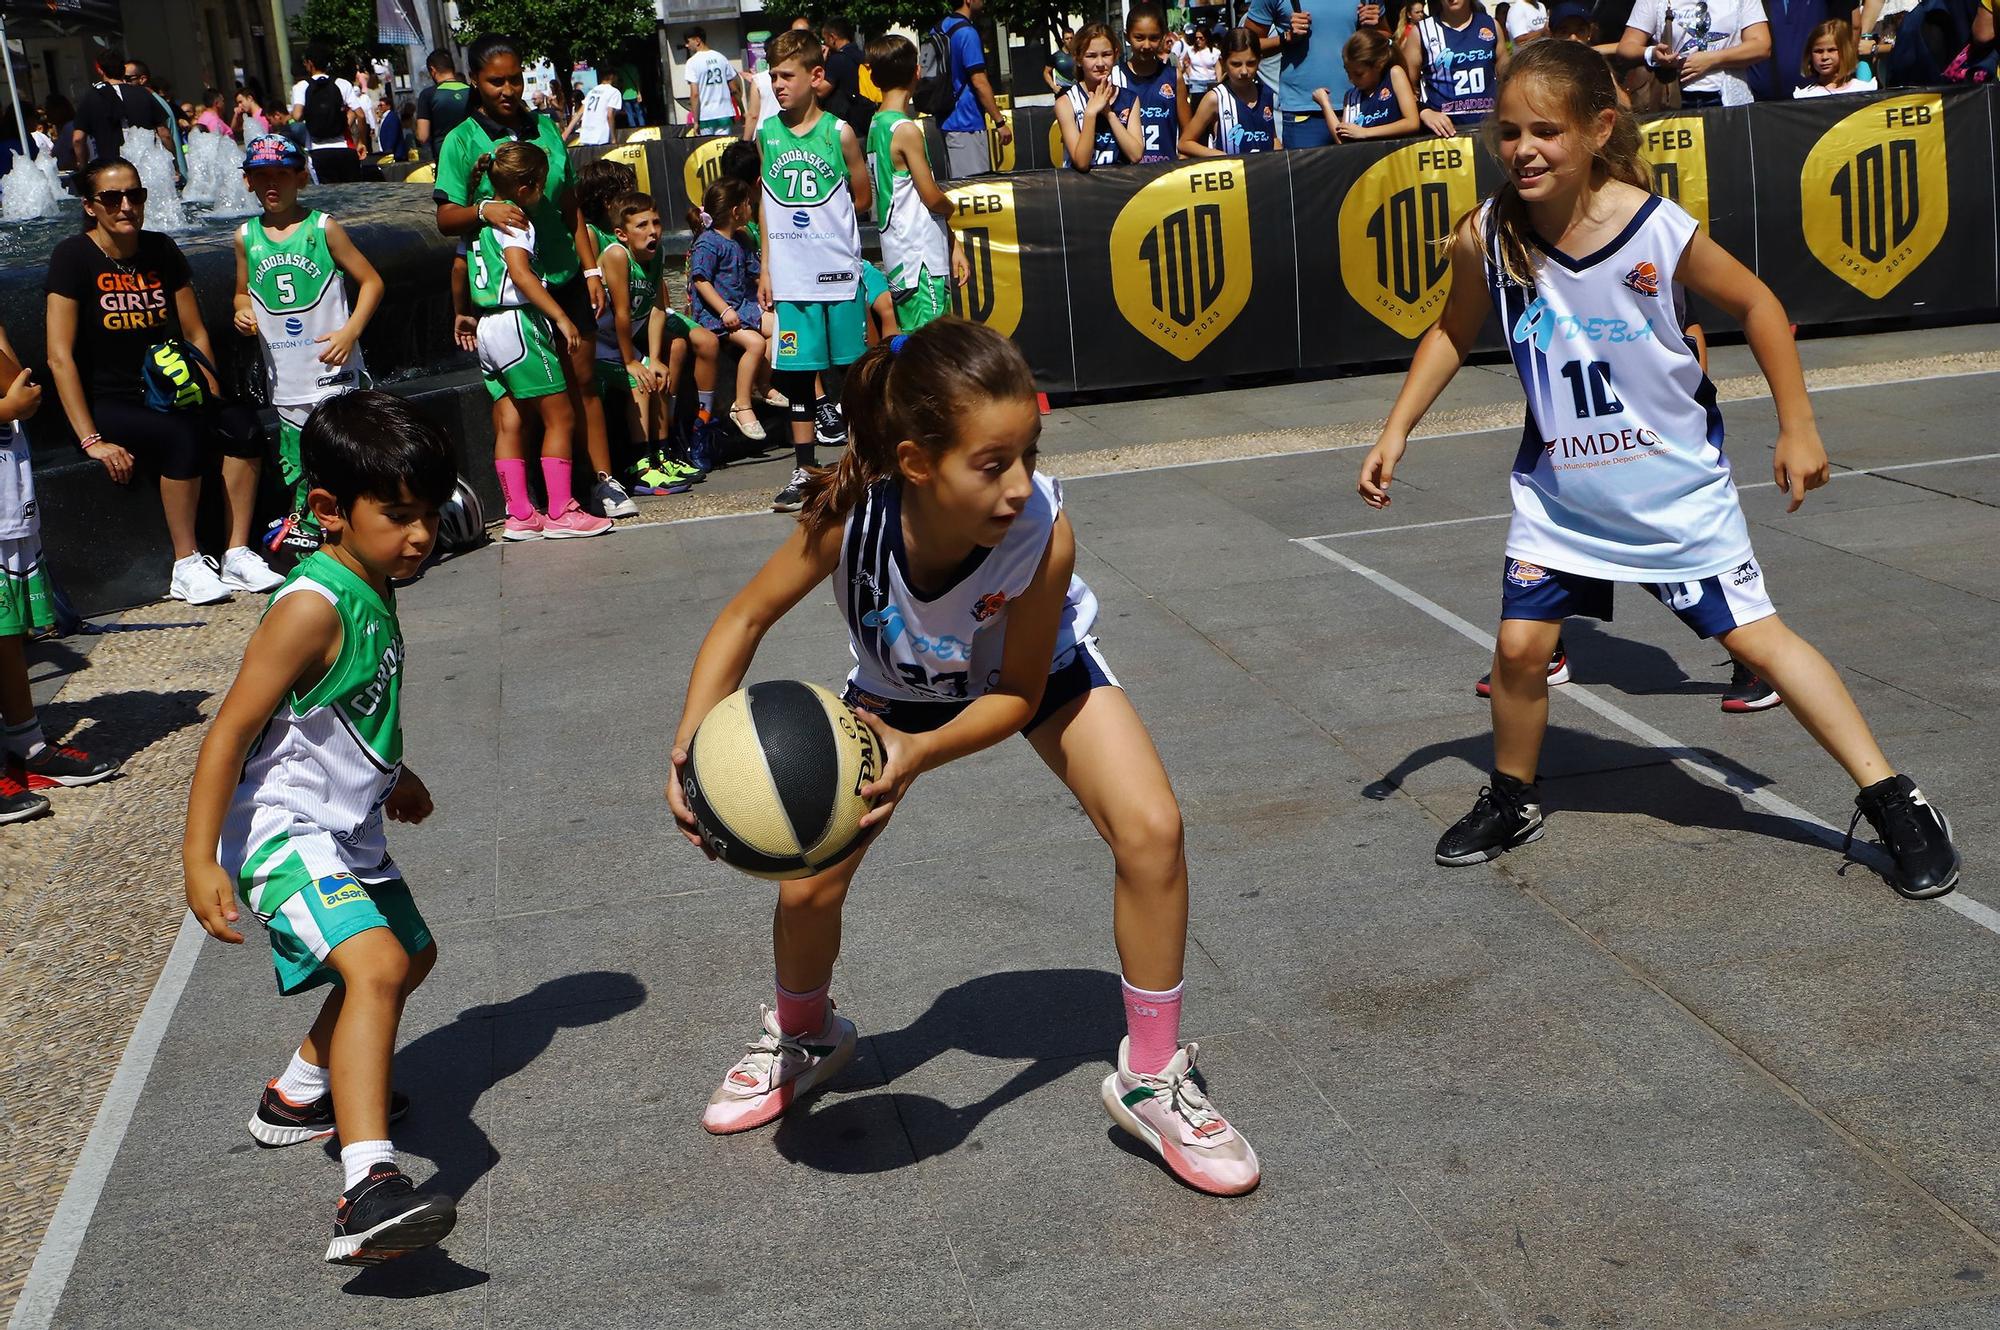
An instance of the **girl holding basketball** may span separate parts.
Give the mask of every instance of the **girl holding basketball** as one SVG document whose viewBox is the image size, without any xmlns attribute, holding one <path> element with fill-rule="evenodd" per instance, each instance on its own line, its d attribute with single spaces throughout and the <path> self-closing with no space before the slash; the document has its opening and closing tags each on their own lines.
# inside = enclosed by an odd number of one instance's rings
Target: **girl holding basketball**
<svg viewBox="0 0 2000 1330">
<path fill-rule="evenodd" d="M 840 1070 L 854 1053 L 856 1027 L 829 1004 L 827 987 L 840 946 L 842 904 L 871 842 L 922 773 L 1021 733 L 1079 801 L 1114 853 L 1113 929 L 1121 964 L 1128 1034 L 1101 1092 L 1108 1113 L 1192 1188 L 1226 1196 L 1250 1191 L 1260 1177 L 1255 1151 L 1213 1106 L 1191 1076 L 1197 1046 L 1178 1041 L 1189 890 L 1178 803 L 1143 723 L 1107 668 L 1091 633 L 1098 607 L 1092 591 L 1073 575 L 1074 541 L 1058 483 L 1035 472 L 1040 422 L 1031 370 L 1010 341 L 979 325 L 948 317 L 870 350 L 850 373 L 845 398 L 852 443 L 838 466 L 813 473 L 797 530 L 720 614 L 699 651 L 674 745 L 667 799 L 685 835 L 702 844 L 681 786 L 690 740 L 709 709 L 738 688 L 768 628 L 828 578 L 846 617 L 855 658 L 845 698 L 882 743 L 883 771 L 861 794 L 877 802 L 862 822 L 870 837 L 839 863 L 813 876 L 780 883 L 774 925 L 776 1011 L 766 1009 L 758 1036 L 711 1097 L 702 1125 L 714 1133 L 738 1132 L 767 1123 Z"/>
<path fill-rule="evenodd" d="M 1491 310 L 1496 312 L 1529 399 L 1528 425 L 1512 473 L 1513 516 L 1502 574 L 1502 614 L 1491 686 L 1495 763 L 1490 786 L 1437 844 L 1439 864 L 1479 863 L 1543 834 L 1535 778 L 1547 721 L 1549 660 L 1569 614 L 1609 620 L 1615 583 L 1639 582 L 1699 636 L 1718 640 L 1734 658 L 1774 686 L 1801 723 L 1858 784 L 1856 822 L 1867 817 L 1896 863 L 1891 885 L 1911 899 L 1943 895 L 1957 885 L 1960 859 L 1943 816 L 1886 759 L 1835 669 L 1775 615 L 1722 448 L 1722 419 L 1684 323 L 1684 286 L 1737 319 L 1770 385 L 1779 420 L 1773 477 L 1795 511 L 1829 473 L 1786 313 L 1774 294 L 1672 202 L 1653 194 L 1637 131 L 1603 58 L 1580 44 L 1547 40 L 1522 49 L 1501 87 L 1492 129 L 1505 179 L 1490 200 L 1458 225 L 1452 244 L 1453 284 L 1438 323 L 1423 337 L 1380 438 L 1363 463 L 1358 488 L 1366 503 L 1381 509 L 1411 431 L 1458 370 Z"/>
</svg>

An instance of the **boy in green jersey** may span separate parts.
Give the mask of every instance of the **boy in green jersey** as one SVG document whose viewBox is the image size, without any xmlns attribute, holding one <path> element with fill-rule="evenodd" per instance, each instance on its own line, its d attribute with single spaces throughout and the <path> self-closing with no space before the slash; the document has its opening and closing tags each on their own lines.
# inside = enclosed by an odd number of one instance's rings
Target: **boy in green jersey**
<svg viewBox="0 0 2000 1330">
<path fill-rule="evenodd" d="M 384 281 L 335 219 L 299 204 L 298 195 L 309 179 L 304 152 L 283 136 L 267 135 L 253 140 L 245 154 L 243 176 L 265 211 L 240 225 L 235 237 L 234 327 L 244 336 L 261 337 L 269 399 L 279 415 L 279 470 L 292 495 L 291 512 L 266 535 L 267 548 L 304 554 L 317 547 L 320 536 L 307 511 L 305 478 L 300 458 L 300 437 L 306 421 L 319 403 L 361 385 L 366 376 L 358 340 L 382 298 Z M 358 293 L 350 312 L 343 276 L 355 279 Z"/>
<path fill-rule="evenodd" d="M 774 511 L 795 512 L 802 506 L 807 469 L 815 465 L 815 373 L 853 364 L 866 350 L 867 309 L 860 299 L 861 250 L 856 211 L 871 206 L 873 190 L 854 130 L 819 106 L 814 89 L 823 71 L 823 48 L 811 33 L 795 29 L 780 34 L 769 44 L 770 76 L 779 112 L 756 131 L 761 158 L 759 303 L 776 314 L 773 382 L 790 415 L 795 458 L 793 477 L 772 502 Z"/>
<path fill-rule="evenodd" d="M 939 187 L 930 163 L 923 128 L 908 114 L 918 69 L 917 50 L 907 38 L 894 34 L 875 39 L 868 47 L 868 69 L 882 93 L 882 104 L 870 123 L 867 150 L 875 192 L 875 215 L 880 235 L 884 268 L 897 308 L 897 319 L 902 332 L 911 332 L 951 311 L 950 287 L 964 282 L 967 265 L 948 220 L 956 211 L 956 202 Z"/>
<path fill-rule="evenodd" d="M 266 925 L 282 993 L 335 985 L 286 1071 L 268 1083 L 248 1129 L 261 1146 L 276 1147 L 339 1136 L 345 1177 L 327 1262 L 371 1265 L 443 1239 L 456 1221 L 451 1197 L 418 1192 L 398 1167 L 387 1127 L 408 1105 L 390 1091 L 391 1062 L 403 1003 L 436 962 L 436 946 L 386 846 L 383 819 L 421 823 L 433 809 L 425 784 L 401 764 L 400 689 L 404 652 L 391 580 L 414 577 L 436 541 L 440 509 L 457 484 L 452 448 L 442 432 L 399 398 L 361 390 L 324 403 L 313 415 L 302 437 L 310 504 L 325 537 L 276 591 L 204 741 L 192 779 L 183 848 L 186 901 L 205 931 L 224 942 L 239 943 L 237 897 Z"/>
</svg>

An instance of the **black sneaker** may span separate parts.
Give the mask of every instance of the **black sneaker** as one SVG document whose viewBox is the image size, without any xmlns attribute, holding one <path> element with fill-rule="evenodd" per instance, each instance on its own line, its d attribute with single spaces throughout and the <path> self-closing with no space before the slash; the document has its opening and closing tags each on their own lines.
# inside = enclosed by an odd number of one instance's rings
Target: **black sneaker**
<svg viewBox="0 0 2000 1330">
<path fill-rule="evenodd" d="M 815 415 L 815 440 L 819 445 L 842 445 L 847 441 L 848 431 L 841 408 L 831 400 L 825 400 L 817 407 Z"/>
<path fill-rule="evenodd" d="M 40 751 L 25 760 L 26 785 L 30 789 L 83 786 L 96 783 L 117 774 L 117 767 L 107 760 L 92 757 L 87 753 L 70 745 L 44 744 Z"/>
<path fill-rule="evenodd" d="M 49 814 L 51 806 L 46 797 L 30 792 L 27 787 L 25 773 L 18 758 L 9 757 L 0 764 L 0 825 L 28 820 Z"/>
<path fill-rule="evenodd" d="M 248 1129 L 261 1147 L 278 1148 L 330 1137 L 336 1134 L 332 1095 L 328 1092 L 306 1106 L 293 1104 L 279 1093 L 274 1079 L 265 1086 L 257 1112 L 248 1122 Z M 392 1090 L 389 1119 L 392 1124 L 405 1116 L 409 1107 L 408 1096 Z"/>
<path fill-rule="evenodd" d="M 786 513 L 798 512 L 802 507 L 804 501 L 803 488 L 809 478 L 808 472 L 803 468 L 796 468 L 792 474 L 789 483 L 773 498 L 772 507 L 773 512 Z"/>
<path fill-rule="evenodd" d="M 1494 772 L 1472 809 L 1440 837 L 1434 857 L 1439 865 L 1460 866 L 1489 861 L 1507 850 L 1540 838 L 1544 830 L 1537 786 Z"/>
<path fill-rule="evenodd" d="M 1928 802 L 1909 776 L 1898 774 L 1863 789 L 1856 797 L 1856 813 L 1850 824 L 1842 852 L 1851 852 L 1854 828 L 1864 816 L 1880 838 L 1879 843 L 1895 862 L 1892 887 L 1906 898 L 1922 900 L 1946 895 L 1957 887 L 1962 859 L 1952 840 L 1949 820 Z"/>
<path fill-rule="evenodd" d="M 1569 682 L 1571 678 L 1565 648 L 1560 638 L 1549 661 L 1547 682 L 1551 687 Z M 1483 698 L 1491 698 L 1491 673 L 1478 679 L 1475 688 L 1477 695 Z"/>
<path fill-rule="evenodd" d="M 1724 713 L 1736 714 L 1760 711 L 1780 705 L 1781 699 L 1775 690 L 1747 667 L 1735 661 L 1731 682 L 1722 695 L 1720 708 Z"/>
<path fill-rule="evenodd" d="M 366 1178 L 344 1193 L 337 1205 L 334 1235 L 324 1258 L 328 1264 L 375 1266 L 416 1249 L 432 1246 L 449 1234 L 456 1222 L 455 1204 L 448 1195 L 423 1193 L 392 1163 L 373 1164 Z"/>
</svg>

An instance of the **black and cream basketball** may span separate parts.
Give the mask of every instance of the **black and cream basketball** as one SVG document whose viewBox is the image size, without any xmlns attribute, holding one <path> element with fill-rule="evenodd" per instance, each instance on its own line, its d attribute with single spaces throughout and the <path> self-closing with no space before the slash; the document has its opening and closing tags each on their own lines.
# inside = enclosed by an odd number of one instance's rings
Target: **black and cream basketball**
<svg viewBox="0 0 2000 1330">
<path fill-rule="evenodd" d="M 727 864 L 761 878 L 779 880 L 805 877 L 845 857 L 863 837 L 858 821 L 873 805 L 859 791 L 882 771 L 880 743 L 836 695 L 816 685 L 795 680 L 756 683 L 727 697 L 708 713 L 694 736 L 683 772 L 683 793 L 708 846 Z"/>
</svg>

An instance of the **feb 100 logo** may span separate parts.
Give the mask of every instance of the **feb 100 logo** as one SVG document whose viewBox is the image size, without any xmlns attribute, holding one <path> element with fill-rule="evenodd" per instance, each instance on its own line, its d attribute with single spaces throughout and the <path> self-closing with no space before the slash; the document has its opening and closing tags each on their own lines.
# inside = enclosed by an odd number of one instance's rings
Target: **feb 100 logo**
<svg viewBox="0 0 2000 1330">
<path fill-rule="evenodd" d="M 1943 237 L 1949 221 L 1943 98 L 1935 93 L 1895 97 L 1873 103 L 1839 121 L 1821 136 L 1804 163 L 1800 179 L 1802 224 L 1809 250 L 1829 271 L 1871 299 L 1883 299 L 1929 257 Z"/>
<path fill-rule="evenodd" d="M 1013 336 L 1024 313 L 1018 219 L 1012 182 L 986 182 L 947 190 L 957 206 L 950 222 L 967 260 L 969 275 L 964 285 L 952 287 L 953 314 L 986 325 L 1004 336 Z"/>
<path fill-rule="evenodd" d="M 1146 338 L 1182 361 L 1191 361 L 1239 316 L 1247 304 L 1253 281 L 1246 174 L 1244 161 L 1216 159 L 1173 169 L 1146 184 L 1122 209 L 1111 230 L 1109 252 L 1115 300 L 1124 319 Z"/>
<path fill-rule="evenodd" d="M 1416 143 L 1391 152 L 1364 172 L 1342 201 L 1338 217 L 1336 263 L 1349 294 L 1364 310 L 1406 339 L 1418 338 L 1435 322 L 1451 285 L 1449 243 L 1455 221 L 1477 203 L 1473 147 L 1467 139 Z"/>
</svg>

